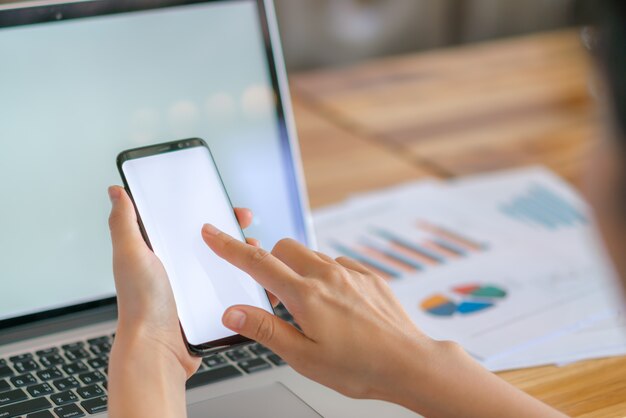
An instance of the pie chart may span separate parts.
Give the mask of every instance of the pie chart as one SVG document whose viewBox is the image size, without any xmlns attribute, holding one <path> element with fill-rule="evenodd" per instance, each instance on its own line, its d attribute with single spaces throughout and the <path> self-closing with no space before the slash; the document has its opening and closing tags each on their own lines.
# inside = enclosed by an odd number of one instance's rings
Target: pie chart
<svg viewBox="0 0 626 418">
<path fill-rule="evenodd" d="M 452 287 L 446 294 L 440 293 L 434 294 L 423 300 L 419 305 L 422 311 L 433 316 L 444 317 L 450 317 L 454 315 L 469 315 L 486 310 L 495 306 L 498 302 L 506 297 L 507 293 L 504 289 L 494 285 L 468 284 Z"/>
</svg>

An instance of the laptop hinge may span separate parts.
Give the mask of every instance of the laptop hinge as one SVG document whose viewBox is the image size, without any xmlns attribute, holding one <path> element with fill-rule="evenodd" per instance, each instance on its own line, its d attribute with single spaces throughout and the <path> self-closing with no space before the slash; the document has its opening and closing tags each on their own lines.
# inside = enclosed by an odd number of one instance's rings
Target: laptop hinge
<svg viewBox="0 0 626 418">
<path fill-rule="evenodd" d="M 35 338 L 73 329 L 113 320 L 117 319 L 117 305 L 113 305 L 100 307 L 84 311 L 69 314 L 51 319 L 46 319 L 31 323 L 4 329 L 0 332 L 0 345 L 12 343 L 28 339 Z"/>
</svg>

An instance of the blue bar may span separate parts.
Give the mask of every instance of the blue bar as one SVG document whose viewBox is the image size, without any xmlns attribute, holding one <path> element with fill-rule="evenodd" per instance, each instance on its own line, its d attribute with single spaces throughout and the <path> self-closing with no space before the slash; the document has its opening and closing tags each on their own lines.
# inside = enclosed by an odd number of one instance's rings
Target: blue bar
<svg viewBox="0 0 626 418">
<path fill-rule="evenodd" d="M 551 225 L 551 229 L 557 229 L 563 222 L 563 218 L 558 214 L 552 213 L 546 203 L 536 197 L 529 194 L 524 200 L 525 207 L 534 214 L 537 219 L 541 219 L 545 223 Z"/>
<path fill-rule="evenodd" d="M 445 241 L 439 238 L 434 238 L 433 241 L 434 242 L 439 246 L 443 248 L 460 256 L 466 256 L 467 252 L 463 249 L 454 244 L 451 243 L 447 241 Z"/>
<path fill-rule="evenodd" d="M 528 220 L 523 216 L 524 215 L 519 213 L 519 210 L 516 208 L 510 205 L 501 205 L 499 208 L 500 211 L 509 216 L 523 222 Z"/>
<path fill-rule="evenodd" d="M 551 202 L 558 207 L 570 214 L 583 223 L 587 223 L 588 221 L 587 217 L 562 198 L 549 190 L 543 187 L 539 186 L 535 186 L 536 193 L 543 195 L 547 200 Z"/>
<path fill-rule="evenodd" d="M 577 220 L 575 215 L 573 215 L 569 209 L 564 207 L 552 199 L 552 193 L 544 190 L 534 185 L 529 193 L 533 198 L 536 201 L 548 212 L 553 214 L 562 224 L 570 226 L 574 224 Z"/>
<path fill-rule="evenodd" d="M 454 240 L 463 242 L 464 244 L 484 250 L 488 249 L 489 246 L 486 244 L 481 242 L 477 242 L 472 239 L 470 239 L 465 236 L 464 235 L 443 227 L 431 224 L 430 227 L 432 228 L 440 234 L 444 235 L 443 239 L 447 240 L 451 238 L 454 242 Z"/>
<path fill-rule="evenodd" d="M 550 229 L 555 229 L 557 225 L 553 223 L 551 219 L 544 214 L 540 209 L 533 207 L 532 199 L 524 197 L 515 200 L 512 205 L 529 219 L 537 223 L 541 224 Z"/>
<path fill-rule="evenodd" d="M 378 261 L 354 251 L 347 247 L 341 244 L 337 243 L 331 243 L 332 247 L 346 256 L 350 257 L 358 261 L 369 265 L 395 278 L 401 277 L 401 273 L 385 265 Z"/>
<path fill-rule="evenodd" d="M 436 262 L 445 263 L 445 259 L 439 255 L 431 251 L 413 243 L 402 238 L 390 232 L 384 230 L 378 229 L 373 229 L 373 232 L 380 236 L 393 242 L 416 252 L 426 257 L 431 259 Z"/>
<path fill-rule="evenodd" d="M 502 212 L 511 217 L 516 219 L 516 220 L 535 225 L 538 223 L 543 226 L 543 222 L 538 222 L 538 220 L 528 212 L 524 206 L 519 204 L 518 200 L 516 200 L 511 203 L 503 205 L 499 208 Z"/>
<path fill-rule="evenodd" d="M 373 243 L 369 241 L 364 241 L 363 245 L 371 249 L 379 252 L 402 263 L 414 268 L 418 270 L 423 270 L 424 266 L 416 261 L 402 254 Z"/>
</svg>

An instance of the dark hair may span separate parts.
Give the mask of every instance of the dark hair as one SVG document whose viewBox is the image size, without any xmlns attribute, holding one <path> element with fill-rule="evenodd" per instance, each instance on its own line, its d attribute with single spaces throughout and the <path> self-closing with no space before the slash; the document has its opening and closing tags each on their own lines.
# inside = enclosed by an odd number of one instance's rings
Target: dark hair
<svg viewBox="0 0 626 418">
<path fill-rule="evenodd" d="M 605 75 L 607 89 L 606 93 L 613 115 L 614 124 L 617 130 L 618 140 L 626 145 L 626 0 L 594 0 L 594 6 L 596 10 L 596 24 L 597 38 L 596 49 L 600 70 Z"/>
</svg>

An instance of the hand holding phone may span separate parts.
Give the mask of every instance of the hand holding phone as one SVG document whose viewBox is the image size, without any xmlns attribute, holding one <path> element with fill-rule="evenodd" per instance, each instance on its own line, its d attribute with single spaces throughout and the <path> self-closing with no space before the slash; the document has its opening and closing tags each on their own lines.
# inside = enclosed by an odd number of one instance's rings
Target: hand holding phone
<svg viewBox="0 0 626 418">
<path fill-rule="evenodd" d="M 188 139 L 125 151 L 118 156 L 118 166 L 128 192 L 134 202 L 144 238 L 161 261 L 167 273 L 176 303 L 181 326 L 189 351 L 197 355 L 202 354 L 209 350 L 247 341 L 244 337 L 234 333 L 223 326 L 221 320 L 223 312 L 230 306 L 236 304 L 249 304 L 272 313 L 272 307 L 264 289 L 245 273 L 215 255 L 204 243 L 201 236 L 202 224 L 210 223 L 227 232 L 241 241 L 245 240 L 208 147 L 201 139 Z"/>
</svg>

